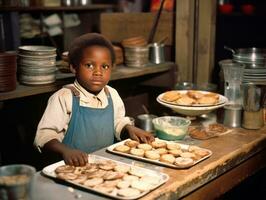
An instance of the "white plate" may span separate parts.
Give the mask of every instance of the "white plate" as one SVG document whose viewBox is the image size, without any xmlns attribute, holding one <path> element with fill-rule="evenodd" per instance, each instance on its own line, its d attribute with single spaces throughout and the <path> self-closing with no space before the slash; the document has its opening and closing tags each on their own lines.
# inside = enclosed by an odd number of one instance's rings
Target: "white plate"
<svg viewBox="0 0 266 200">
<path fill-rule="evenodd" d="M 136 156 L 128 153 L 124 153 L 116 151 L 114 149 L 116 146 L 124 144 L 125 141 L 129 140 L 131 139 L 126 139 L 128 140 L 125 140 L 112 145 L 107 148 L 107 151 L 116 154 L 121 155 L 127 157 L 133 158 L 139 160 L 146 161 L 152 163 L 169 167 L 178 169 L 182 169 L 191 167 L 195 165 L 203 160 L 204 160 L 212 155 L 212 153 L 210 150 L 202 148 L 200 149 L 203 149 L 209 152 L 210 153 L 206 156 L 194 162 L 191 166 L 185 167 L 180 167 L 176 165 L 172 164 L 167 164 L 169 163 L 162 162 L 158 160 L 154 160 L 143 157 Z M 179 144 L 182 150 L 187 150 L 189 149 L 189 145 L 178 143 Z M 168 141 L 156 138 L 157 141 L 163 141 L 167 143 L 177 143 L 177 142 Z"/>
<path fill-rule="evenodd" d="M 266 68 L 256 68 L 254 69 L 244 69 L 244 73 L 266 73 Z"/>
<path fill-rule="evenodd" d="M 86 189 L 86 190 L 95 192 L 112 198 L 128 200 L 140 198 L 158 187 L 168 181 L 169 177 L 167 174 L 152 170 L 140 167 L 134 165 L 128 164 L 113 160 L 103 157 L 95 155 L 89 154 L 89 163 L 94 163 L 105 160 L 106 161 L 112 161 L 120 165 L 126 165 L 138 170 L 141 170 L 145 175 L 158 177 L 160 178 L 160 182 L 152 187 L 151 190 L 142 192 L 138 195 L 135 196 L 125 197 L 120 196 L 109 193 L 106 193 L 95 189 L 91 187 L 87 187 L 81 184 L 76 183 L 72 181 L 69 181 L 65 180 L 65 182 L 70 183 L 76 186 Z M 47 176 L 53 178 L 57 178 L 56 176 L 55 169 L 60 166 L 65 165 L 64 161 L 60 161 L 60 162 L 55 163 L 43 168 L 42 173 Z"/>
<path fill-rule="evenodd" d="M 228 101 L 226 97 L 226 102 L 223 103 L 215 106 L 197 107 L 181 106 L 169 104 L 163 102 L 159 100 L 158 96 L 157 98 L 157 102 L 166 107 L 170 108 L 176 112 L 183 115 L 188 116 L 198 116 L 204 114 L 210 113 L 210 112 L 219 108 L 224 107 L 227 102 Z"/>
<path fill-rule="evenodd" d="M 219 95 L 219 101 L 215 104 L 201 104 L 185 105 L 179 104 L 172 102 L 166 101 L 161 97 L 163 97 L 165 93 L 163 93 L 159 95 L 158 98 L 161 101 L 159 102 L 163 102 L 167 104 L 180 106 L 189 107 L 201 107 L 214 106 L 218 105 L 223 104 L 227 101 L 227 98 L 219 94 L 215 93 L 215 94 Z M 189 91 L 187 90 L 175 90 L 182 94 L 185 94 Z M 203 94 L 207 94 L 211 92 L 206 91 L 202 91 L 198 90 L 197 91 L 202 93 Z"/>
</svg>

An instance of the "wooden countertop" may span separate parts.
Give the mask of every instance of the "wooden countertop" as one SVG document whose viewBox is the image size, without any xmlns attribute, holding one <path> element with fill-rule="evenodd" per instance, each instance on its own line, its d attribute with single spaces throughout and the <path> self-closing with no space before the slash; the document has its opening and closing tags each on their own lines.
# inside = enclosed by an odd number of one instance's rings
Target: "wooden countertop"
<svg viewBox="0 0 266 200">
<path fill-rule="evenodd" d="M 207 159 L 188 169 L 174 169 L 142 162 L 111 154 L 105 151 L 105 149 L 95 152 L 95 154 L 103 156 L 120 161 L 137 165 L 160 171 L 168 174 L 170 178 L 165 184 L 153 191 L 143 197 L 142 200 L 159 199 L 178 199 L 182 198 L 187 199 L 213 199 L 217 197 L 235 186 L 235 185 L 260 169 L 266 166 L 266 126 L 260 130 L 246 130 L 241 128 L 233 129 L 232 132 L 222 136 L 203 141 L 197 141 L 196 145 L 209 149 L 213 152 L 212 156 Z M 65 185 L 56 183 L 49 179 L 37 174 L 35 187 L 36 200 L 40 199 L 47 199 L 52 198 L 55 193 L 62 198 L 61 194 L 63 195 L 65 200 L 73 198 L 73 194 L 67 194 Z M 75 191 L 81 194 L 83 199 L 89 198 L 98 199 L 106 199 L 106 197 L 77 189 Z M 43 185 L 46 185 L 48 189 L 43 189 Z M 43 194 L 47 196 L 47 198 L 43 198 Z"/>
<path fill-rule="evenodd" d="M 17 85 L 16 90 L 15 90 L 8 92 L 0 92 L 0 101 L 28 96 L 39 94 L 56 91 L 57 90 L 63 85 L 73 82 L 75 76 L 71 73 L 67 73 L 57 72 L 56 77 L 57 75 L 57 79 L 55 83 L 44 85 L 38 85 L 30 86 L 24 85 L 17 83 Z M 177 66 L 173 63 L 171 62 L 165 62 L 167 63 L 159 64 L 151 64 L 145 67 L 134 68 L 130 67 L 123 66 L 121 65 L 116 67 L 113 71 L 111 77 L 111 81 L 131 78 L 152 74 L 163 72 L 170 70 L 172 67 Z"/>
</svg>

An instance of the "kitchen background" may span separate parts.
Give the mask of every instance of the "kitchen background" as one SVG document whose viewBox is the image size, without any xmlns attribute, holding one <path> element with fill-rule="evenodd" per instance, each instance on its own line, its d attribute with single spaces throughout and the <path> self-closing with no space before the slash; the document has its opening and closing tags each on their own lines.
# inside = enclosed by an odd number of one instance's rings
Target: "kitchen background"
<svg viewBox="0 0 266 200">
<path fill-rule="evenodd" d="M 80 8 L 78 1 L 73 1 L 68 10 L 46 10 L 41 12 L 37 9 L 35 10 L 33 6 L 55 6 L 63 4 L 67 5 L 69 1 L 50 1 L 46 0 L 40 1 L 35 0 L 29 1 L 10 1 L 0 0 L 0 7 L 5 6 L 13 6 L 8 8 L 1 8 L 0 19 L 0 50 L 4 50 L 11 51 L 16 50 L 19 45 L 39 44 L 56 46 L 60 54 L 66 50 L 70 41 L 77 35 L 88 32 L 100 32 L 100 27 L 99 14 L 106 12 L 143 12 L 156 11 L 158 8 L 158 1 L 149 0 L 145 1 L 137 0 L 120 0 L 113 1 L 103 0 L 79 1 L 84 2 L 85 6 L 96 4 L 107 3 L 109 6 L 89 10 Z M 266 33 L 266 2 L 258 0 L 217 0 L 216 30 L 215 43 L 214 67 L 211 82 L 221 87 L 221 82 L 219 73 L 220 69 L 218 62 L 223 59 L 228 59 L 232 58 L 232 53 L 224 48 L 225 45 L 232 48 L 266 47 L 266 41 L 265 37 Z M 36 127 L 45 108 L 47 100 L 51 93 L 44 94 L 11 100 L 4 102 L 0 102 L 1 140 L 0 141 L 0 165 L 24 162 L 36 166 L 38 170 L 43 166 L 40 163 L 40 155 L 32 146 L 33 139 L 35 134 Z M 170 45 L 167 57 L 168 61 L 174 61 L 174 45 Z M 174 1 L 169 1 L 169 7 L 164 8 L 165 12 L 172 12 L 174 7 Z M 248 189 L 254 183 L 253 180 L 245 184 Z M 16 9 L 16 6 L 24 6 L 25 9 Z M 75 5 L 80 9 L 74 9 Z M 261 175 L 257 175 L 257 181 Z"/>
</svg>

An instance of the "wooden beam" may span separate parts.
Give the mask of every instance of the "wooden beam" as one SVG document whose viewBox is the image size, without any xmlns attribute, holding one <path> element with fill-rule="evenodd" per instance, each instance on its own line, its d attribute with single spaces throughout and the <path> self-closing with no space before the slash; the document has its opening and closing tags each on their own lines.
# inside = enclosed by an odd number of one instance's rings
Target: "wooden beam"
<svg viewBox="0 0 266 200">
<path fill-rule="evenodd" d="M 176 28 L 175 35 L 175 61 L 178 66 L 179 70 L 179 74 L 178 81 L 192 81 L 193 77 L 193 54 L 194 32 L 194 4 L 195 4 L 194 0 L 180 0 L 176 1 L 176 23 L 175 30 Z"/>
<path fill-rule="evenodd" d="M 215 42 L 215 37 L 216 15 L 216 1 L 210 0 L 196 0 L 196 7 L 195 28 L 194 61 L 194 82 L 197 83 L 210 82 L 211 74 L 213 70 L 214 64 Z"/>
</svg>

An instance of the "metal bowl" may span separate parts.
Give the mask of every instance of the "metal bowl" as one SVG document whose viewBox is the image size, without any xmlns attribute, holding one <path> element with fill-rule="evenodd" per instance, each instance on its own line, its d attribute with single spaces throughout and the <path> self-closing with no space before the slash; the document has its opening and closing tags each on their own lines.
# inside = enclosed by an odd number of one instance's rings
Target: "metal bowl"
<svg viewBox="0 0 266 200">
<path fill-rule="evenodd" d="M 30 199 L 31 188 L 33 177 L 36 171 L 37 170 L 33 167 L 28 165 L 19 164 L 16 164 L 12 165 L 8 165 L 0 167 L 0 199 L 2 200 L 17 199 Z"/>
</svg>

